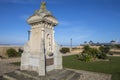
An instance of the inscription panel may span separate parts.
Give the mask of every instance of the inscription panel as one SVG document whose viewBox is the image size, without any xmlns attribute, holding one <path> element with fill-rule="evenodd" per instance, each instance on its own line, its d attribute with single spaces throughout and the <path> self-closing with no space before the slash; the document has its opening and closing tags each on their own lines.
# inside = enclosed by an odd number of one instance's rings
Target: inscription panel
<svg viewBox="0 0 120 80">
<path fill-rule="evenodd" d="M 54 63 L 54 59 L 52 58 L 50 59 L 46 59 L 46 66 L 53 65 Z"/>
</svg>

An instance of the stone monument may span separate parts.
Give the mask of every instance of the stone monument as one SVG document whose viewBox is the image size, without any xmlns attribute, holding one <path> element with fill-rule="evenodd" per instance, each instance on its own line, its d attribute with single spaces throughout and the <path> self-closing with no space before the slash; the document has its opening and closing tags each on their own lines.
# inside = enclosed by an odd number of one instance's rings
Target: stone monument
<svg viewBox="0 0 120 80">
<path fill-rule="evenodd" d="M 54 28 L 58 23 L 58 22 L 55 18 L 46 8 L 46 3 L 44 2 L 42 2 L 40 9 L 35 11 L 35 13 L 31 16 L 29 17 L 27 21 L 29 25 L 31 25 L 30 35 L 30 39 L 28 41 L 24 46 L 24 51 L 21 58 L 21 70 L 35 71 L 38 72 L 39 76 L 45 76 L 47 72 L 52 70 L 55 69 L 62 69 L 62 56 L 60 52 L 59 51 L 59 47 L 56 43 L 54 39 Z"/>
</svg>

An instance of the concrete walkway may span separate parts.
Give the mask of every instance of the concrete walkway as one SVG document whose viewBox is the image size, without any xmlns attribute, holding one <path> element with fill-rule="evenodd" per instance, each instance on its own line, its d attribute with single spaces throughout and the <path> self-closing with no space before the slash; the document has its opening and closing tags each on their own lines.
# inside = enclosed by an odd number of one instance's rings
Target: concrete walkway
<svg viewBox="0 0 120 80">
<path fill-rule="evenodd" d="M 67 54 L 62 54 L 62 56 L 65 56 L 76 55 L 80 53 L 65 53 Z"/>
<path fill-rule="evenodd" d="M 14 70 L 21 68 L 19 66 L 15 66 L 15 65 L 9 63 L 18 62 L 20 62 L 20 58 L 11 58 L 9 59 L 2 59 L 0 62 L 0 76 L 1 76 L 6 73 L 8 73 L 14 71 L 16 71 Z"/>
<path fill-rule="evenodd" d="M 101 73 L 88 71 L 82 70 L 78 70 L 65 68 L 68 70 L 74 71 L 81 74 L 81 76 L 80 80 L 111 80 L 112 75 L 110 74 Z"/>
</svg>

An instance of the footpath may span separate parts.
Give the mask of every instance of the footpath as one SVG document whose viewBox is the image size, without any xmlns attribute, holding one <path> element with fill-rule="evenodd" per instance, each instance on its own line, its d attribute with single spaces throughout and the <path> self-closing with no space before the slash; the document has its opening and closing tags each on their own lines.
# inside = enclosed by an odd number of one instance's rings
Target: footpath
<svg viewBox="0 0 120 80">
<path fill-rule="evenodd" d="M 9 59 L 1 59 L 0 62 L 0 76 L 4 75 L 3 74 L 15 71 L 16 69 L 20 69 L 20 67 L 18 66 L 16 66 L 9 63 L 16 62 L 20 62 L 20 58 L 11 58 Z"/>
</svg>

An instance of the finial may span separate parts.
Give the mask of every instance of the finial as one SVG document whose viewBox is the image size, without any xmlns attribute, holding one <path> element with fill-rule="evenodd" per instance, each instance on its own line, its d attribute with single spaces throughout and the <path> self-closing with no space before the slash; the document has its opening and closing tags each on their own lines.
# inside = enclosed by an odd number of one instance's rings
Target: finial
<svg viewBox="0 0 120 80">
<path fill-rule="evenodd" d="M 46 2 L 44 0 L 41 4 L 40 10 L 41 9 L 43 11 L 47 10 L 46 9 Z"/>
</svg>

